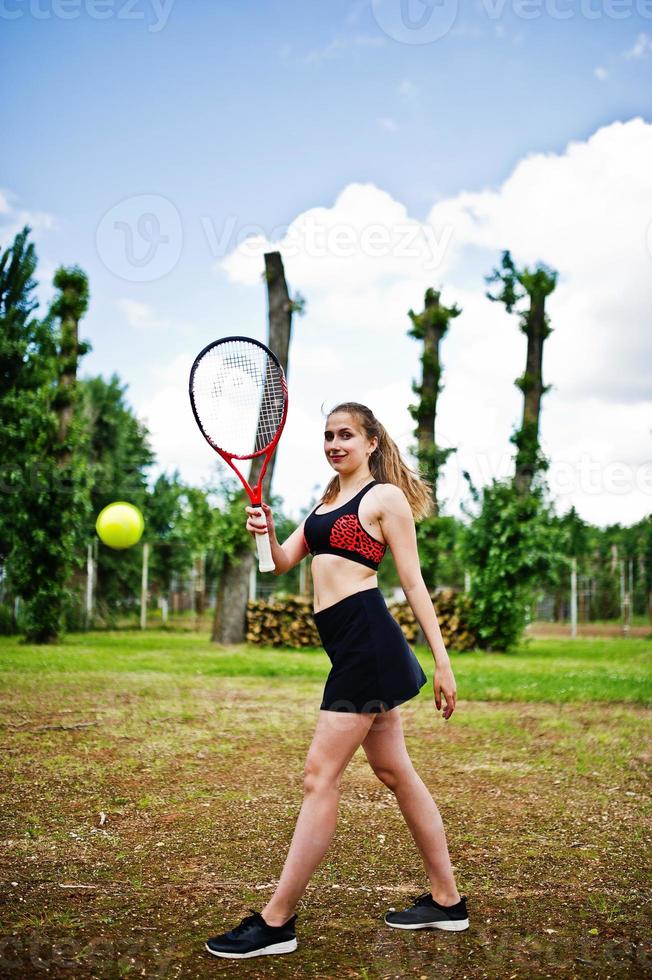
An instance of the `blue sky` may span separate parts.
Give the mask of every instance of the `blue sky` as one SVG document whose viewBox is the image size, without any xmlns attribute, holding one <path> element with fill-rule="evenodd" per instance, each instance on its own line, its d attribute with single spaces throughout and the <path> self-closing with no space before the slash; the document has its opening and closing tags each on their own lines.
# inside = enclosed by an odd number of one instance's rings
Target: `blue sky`
<svg viewBox="0 0 652 980">
<path fill-rule="evenodd" d="M 569 215 L 585 189 L 598 211 L 605 199 L 601 176 L 613 164 L 603 225 L 606 241 L 618 239 L 623 212 L 642 223 L 623 239 L 644 241 L 652 210 L 642 164 L 630 180 L 631 157 L 647 159 L 652 111 L 652 2 L 577 0 L 459 3 L 410 0 L 402 21 L 400 0 L 315 3 L 110 0 L 1 0 L 0 41 L 5 88 L 13 92 L 0 111 L 6 140 L 0 175 L 0 245 L 26 220 L 33 225 L 44 283 L 39 294 L 48 301 L 47 282 L 57 264 L 79 263 L 89 275 L 92 300 L 82 331 L 94 346 L 81 373 L 120 374 L 135 408 L 149 421 L 162 465 L 197 481 L 210 474 L 211 452 L 179 419 L 160 410 L 176 387 L 184 398 L 190 357 L 212 338 L 236 332 L 266 337 L 266 300 L 261 284 L 239 258 L 242 238 L 256 233 L 282 250 L 286 228 L 317 208 L 353 223 L 386 213 L 423 226 L 445 214 L 459 246 L 433 271 L 415 257 L 410 269 L 361 265 L 355 282 L 314 256 L 312 267 L 283 255 L 289 284 L 307 297 L 307 315 L 294 321 L 297 362 L 290 361 L 291 414 L 278 457 L 274 488 L 297 516 L 331 474 L 321 455 L 322 405 L 344 396 L 388 406 L 388 426 L 403 449 L 410 443 L 409 384 L 418 369 L 416 344 L 406 337 L 408 306 L 419 307 L 426 285 L 439 285 L 466 299 L 467 323 L 460 317 L 443 350 L 451 398 L 441 431 L 463 460 L 478 417 L 492 417 L 494 425 L 470 452 L 494 461 L 512 452 L 507 440 L 521 408 L 513 380 L 523 368 L 524 350 L 513 322 L 482 306 L 483 278 L 507 246 L 523 261 L 547 260 L 561 269 L 557 353 L 544 363 L 544 381 L 561 384 L 542 430 L 550 456 L 568 467 L 585 452 L 603 467 L 615 462 L 629 468 L 630 492 L 619 493 L 605 484 L 595 492 L 579 482 L 559 497 L 562 512 L 573 502 L 590 521 L 630 523 L 651 510 L 648 475 L 651 395 L 641 368 L 649 351 L 641 314 L 649 299 L 650 254 L 614 292 L 626 291 L 632 306 L 618 324 L 604 323 L 604 355 L 585 378 L 568 367 L 582 346 L 570 329 L 584 315 L 587 330 L 601 318 L 589 310 L 593 289 L 590 274 L 576 275 L 587 249 L 596 248 L 594 231 L 584 244 L 573 220 L 574 253 L 562 234 L 519 239 L 518 216 L 561 171 L 558 201 L 569 187 Z M 168 235 L 153 264 L 125 265 L 125 235 L 115 237 L 115 219 L 131 227 L 133 253 L 144 256 L 149 235 Z M 469 233 L 464 194 L 476 195 L 473 211 L 498 195 L 491 233 Z M 459 359 L 472 342 L 485 353 L 486 394 L 480 381 L 469 392 L 469 363 Z M 310 468 L 297 479 L 297 453 L 308 439 Z M 619 426 L 609 438 L 596 430 L 600 411 Z M 359 312 L 383 296 L 379 324 Z M 522 171 L 531 185 L 522 198 L 510 189 Z M 459 482 L 450 472 L 451 510 L 457 513 Z M 640 195 L 638 208 L 617 198 L 628 189 Z M 630 367 L 613 383 L 614 356 Z M 579 421 L 572 440 L 567 439 L 569 409 Z M 137 223 L 142 214 L 154 214 L 159 230 Z M 617 432 L 627 428 L 627 449 Z"/>
</svg>

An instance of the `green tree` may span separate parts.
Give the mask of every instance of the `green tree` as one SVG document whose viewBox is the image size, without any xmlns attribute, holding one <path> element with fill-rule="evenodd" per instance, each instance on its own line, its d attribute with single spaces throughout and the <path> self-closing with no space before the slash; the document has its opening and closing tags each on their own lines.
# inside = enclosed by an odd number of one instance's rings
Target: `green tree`
<svg viewBox="0 0 652 980">
<path fill-rule="evenodd" d="M 38 300 L 32 295 L 37 285 L 34 275 L 37 262 L 34 244 L 28 241 L 30 229 L 26 226 L 15 238 L 13 244 L 0 254 L 0 442 L 3 448 L 2 471 L 2 492 L 0 496 L 0 560 L 7 561 L 15 540 L 14 522 L 17 507 L 22 506 L 22 492 L 30 477 L 30 470 L 39 460 L 33 438 L 41 431 L 43 419 L 48 417 L 51 391 L 55 378 L 55 363 L 56 349 L 51 325 L 31 316 L 38 306 Z"/>
<path fill-rule="evenodd" d="M 77 403 L 76 365 L 89 347 L 78 339 L 78 325 L 88 306 L 88 281 L 79 267 L 57 268 L 53 281 L 57 292 L 44 321 L 36 324 L 31 316 L 37 304 L 31 294 L 36 285 L 33 275 L 37 264 L 33 245 L 27 243 L 30 229 L 26 226 L 0 260 L 0 316 L 3 328 L 2 371 L 2 432 L 11 453 L 5 476 L 12 492 L 1 522 L 8 577 L 14 592 L 23 599 L 23 627 L 28 641 L 40 643 L 58 642 L 64 628 L 65 616 L 71 602 L 70 580 L 79 562 L 80 530 L 90 514 L 89 474 L 85 456 L 86 438 Z"/>
<path fill-rule="evenodd" d="M 478 636 L 481 648 L 495 651 L 508 651 L 517 645 L 527 621 L 541 578 L 547 576 L 562 553 L 560 536 L 555 532 L 549 506 L 544 500 L 544 488 L 538 485 L 531 493 L 521 494 L 511 481 L 494 480 L 479 492 L 473 485 L 468 473 L 462 473 L 469 484 L 473 498 L 480 508 L 476 515 L 470 515 L 465 505 L 463 511 L 473 518 L 471 524 L 466 527 L 461 548 L 463 557 L 471 573 L 470 604 L 471 624 Z"/>
<path fill-rule="evenodd" d="M 165 594 L 171 590 L 173 577 L 185 575 L 192 561 L 191 545 L 186 536 L 186 528 L 184 522 L 184 505 L 183 498 L 187 488 L 176 470 L 170 475 L 163 473 L 158 476 L 148 496 L 146 507 L 146 519 L 149 538 L 154 544 L 152 551 L 151 572 L 152 581 L 158 584 L 160 591 Z"/>
<path fill-rule="evenodd" d="M 96 517 L 103 508 L 114 501 L 125 500 L 139 507 L 144 512 L 147 537 L 151 532 L 149 517 L 146 510 L 148 500 L 147 471 L 154 461 L 147 429 L 137 417 L 126 399 L 127 387 L 115 374 L 107 381 L 100 376 L 80 380 L 80 406 L 88 439 L 87 455 L 90 472 L 92 516 L 85 526 L 85 539 L 81 547 L 96 539 L 94 524 Z M 118 552 L 97 541 L 97 567 L 96 610 L 100 619 L 113 624 L 120 604 L 126 601 L 134 603 L 140 587 L 142 552 L 138 547 Z"/>
</svg>

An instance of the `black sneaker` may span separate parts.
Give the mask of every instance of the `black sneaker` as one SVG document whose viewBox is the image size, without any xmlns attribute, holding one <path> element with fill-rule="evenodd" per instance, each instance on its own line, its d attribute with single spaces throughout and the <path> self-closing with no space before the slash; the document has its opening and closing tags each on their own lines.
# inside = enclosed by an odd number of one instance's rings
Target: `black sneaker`
<svg viewBox="0 0 652 980">
<path fill-rule="evenodd" d="M 270 954 L 279 954 L 294 951 L 298 947 L 295 932 L 296 913 L 285 923 L 280 926 L 269 926 L 258 911 L 250 909 L 251 915 L 245 916 L 234 929 L 207 940 L 205 947 L 213 955 L 230 958 L 244 958 Z"/>
<path fill-rule="evenodd" d="M 469 928 L 469 923 L 466 902 L 466 896 L 461 896 L 459 902 L 451 906 L 444 906 L 435 901 L 429 891 L 418 896 L 413 896 L 414 904 L 405 910 L 396 912 L 392 907 L 385 916 L 385 923 L 395 928 L 408 929 L 436 928 L 451 931 L 459 931 Z"/>
</svg>

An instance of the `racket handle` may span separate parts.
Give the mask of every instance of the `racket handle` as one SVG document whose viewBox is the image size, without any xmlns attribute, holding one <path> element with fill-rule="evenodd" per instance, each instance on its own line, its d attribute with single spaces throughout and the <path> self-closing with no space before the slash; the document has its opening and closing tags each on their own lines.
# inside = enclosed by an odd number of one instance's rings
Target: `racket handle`
<svg viewBox="0 0 652 980">
<path fill-rule="evenodd" d="M 262 534 L 256 534 L 256 542 L 259 565 L 259 570 L 261 573 L 275 571 L 275 563 L 272 556 L 269 536 L 269 532 Z M 258 515 L 264 517 L 264 512 L 260 511 Z"/>
</svg>

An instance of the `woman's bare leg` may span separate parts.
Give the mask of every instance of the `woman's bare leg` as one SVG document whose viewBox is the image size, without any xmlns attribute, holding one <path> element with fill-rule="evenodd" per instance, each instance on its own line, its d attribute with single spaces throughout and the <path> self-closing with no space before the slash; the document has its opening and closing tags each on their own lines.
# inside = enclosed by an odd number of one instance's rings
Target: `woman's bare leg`
<svg viewBox="0 0 652 980">
<path fill-rule="evenodd" d="M 291 843 L 276 890 L 260 913 L 269 925 L 281 925 L 290 918 L 314 871 L 328 850 L 336 827 L 341 777 L 352 756 L 365 737 L 375 718 L 374 714 L 339 712 L 320 710 L 315 733 L 307 755 L 304 771 L 304 797 Z"/>
<path fill-rule="evenodd" d="M 362 744 L 370 764 L 376 775 L 394 794 L 413 838 L 422 856 L 434 899 L 444 905 L 452 905 L 460 900 L 449 855 L 443 823 L 439 810 L 430 792 L 414 768 L 405 745 L 399 707 L 378 716 Z"/>
</svg>

